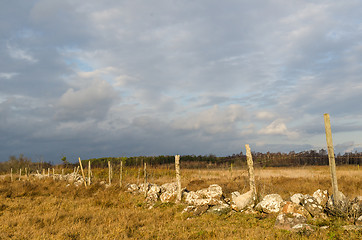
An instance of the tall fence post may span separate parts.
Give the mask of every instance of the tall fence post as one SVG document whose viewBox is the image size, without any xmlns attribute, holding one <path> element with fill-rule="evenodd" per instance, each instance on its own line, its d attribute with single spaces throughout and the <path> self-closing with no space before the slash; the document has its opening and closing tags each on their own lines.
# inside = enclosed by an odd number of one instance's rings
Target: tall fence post
<svg viewBox="0 0 362 240">
<path fill-rule="evenodd" d="M 145 161 L 144 166 L 144 194 L 146 199 L 147 195 L 147 189 L 148 191 L 147 182 L 147 165 Z"/>
<path fill-rule="evenodd" d="M 89 159 L 88 166 L 88 186 L 90 186 L 91 182 L 91 162 Z"/>
<path fill-rule="evenodd" d="M 109 175 L 108 173 L 109 177 L 109 185 L 111 185 L 111 175 L 112 171 L 111 168 L 111 164 L 109 160 L 108 163 L 109 173 L 108 171 Z"/>
<path fill-rule="evenodd" d="M 329 164 L 331 175 L 332 186 L 334 199 L 334 204 L 339 203 L 340 199 L 338 188 L 336 172 L 335 158 L 334 154 L 334 150 L 332 138 L 332 134 L 330 121 L 330 117 L 328 113 L 325 113 L 324 116 L 325 127 L 326 135 L 326 139 L 328 151 Z"/>
<path fill-rule="evenodd" d="M 137 185 L 139 185 L 140 179 L 140 170 L 141 170 L 139 166 L 138 170 L 137 181 Z"/>
<path fill-rule="evenodd" d="M 255 177 L 253 163 L 253 161 L 249 144 L 247 144 L 245 145 L 246 151 L 247 161 L 249 172 L 248 170 L 249 175 L 249 179 L 250 189 L 251 190 L 253 195 L 252 198 L 254 202 L 256 199 L 256 194 Z"/>
<path fill-rule="evenodd" d="M 119 183 L 121 188 L 122 186 L 122 179 L 123 175 L 122 177 L 123 171 L 123 162 L 121 159 L 120 164 L 120 182 Z"/>
<path fill-rule="evenodd" d="M 20 167 L 19 172 L 19 182 L 21 180 L 22 170 Z"/>
<path fill-rule="evenodd" d="M 182 195 L 181 190 L 182 190 L 181 188 L 181 184 L 180 167 L 180 155 L 175 155 L 175 166 L 176 174 L 177 190 L 177 195 L 176 202 L 181 202 Z"/>
<path fill-rule="evenodd" d="M 79 158 L 79 162 L 82 174 L 84 184 L 87 189 L 87 185 L 84 172 L 83 169 L 83 168 L 80 157 Z"/>
</svg>

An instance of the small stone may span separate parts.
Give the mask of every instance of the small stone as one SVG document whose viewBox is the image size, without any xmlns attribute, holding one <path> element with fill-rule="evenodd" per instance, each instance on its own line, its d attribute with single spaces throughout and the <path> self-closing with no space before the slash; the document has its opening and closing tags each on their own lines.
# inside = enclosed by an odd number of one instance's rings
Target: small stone
<svg viewBox="0 0 362 240">
<path fill-rule="evenodd" d="M 295 225 L 291 229 L 291 231 L 295 232 L 302 233 L 308 236 L 313 232 L 314 232 L 314 230 L 312 226 L 312 225 L 304 223 L 303 223 Z"/>
<path fill-rule="evenodd" d="M 296 225 L 301 224 L 303 224 L 307 222 L 307 219 L 302 215 L 298 213 L 281 213 L 277 216 L 276 220 L 275 227 L 282 229 L 289 230 Z"/>
<path fill-rule="evenodd" d="M 311 216 L 307 210 L 302 206 L 293 202 L 287 201 L 282 203 L 281 213 L 298 213 L 302 215 L 307 218 Z"/>
<path fill-rule="evenodd" d="M 229 210 L 231 210 L 229 205 L 227 204 L 224 204 L 220 205 L 214 206 L 208 209 L 207 212 L 210 213 L 216 214 L 219 215 L 225 214 L 229 212 L 231 211 Z"/>
<path fill-rule="evenodd" d="M 296 204 L 300 204 L 301 199 L 305 198 L 304 197 L 304 195 L 300 193 L 298 193 L 294 194 L 290 199 L 292 200 L 290 201 Z"/>
<path fill-rule="evenodd" d="M 138 185 L 136 184 L 127 184 L 126 186 L 127 190 L 125 191 L 133 193 L 138 193 L 139 189 Z M 105 184 L 105 183 L 106 182 L 102 183 Z M 102 184 L 101 182 L 100 184 Z"/>
<path fill-rule="evenodd" d="M 245 209 L 246 208 L 254 206 L 253 195 L 252 189 L 244 194 L 241 195 L 240 193 L 236 192 L 232 193 L 232 208 L 237 211 L 240 211 Z M 236 194 L 237 193 L 239 194 Z"/>
<path fill-rule="evenodd" d="M 281 202 L 282 204 L 283 200 L 279 194 L 271 194 L 264 196 L 263 200 L 259 203 L 257 205 L 255 208 L 257 210 L 262 211 L 266 213 L 275 213 L 279 212 L 281 207 Z"/>
<path fill-rule="evenodd" d="M 215 185 L 211 185 L 207 188 L 196 191 L 197 192 L 191 191 L 185 194 L 185 201 L 187 204 L 200 206 L 201 205 L 207 205 L 211 206 L 220 205 L 224 203 L 221 201 L 222 195 L 222 189 L 219 185 L 213 184 Z"/>
<path fill-rule="evenodd" d="M 323 208 L 319 207 L 320 206 L 315 198 L 309 195 L 305 195 L 305 197 L 301 200 L 301 204 L 314 218 L 314 216 L 318 216 L 322 214 L 323 212 Z"/>
<path fill-rule="evenodd" d="M 327 190 L 321 191 L 323 190 L 319 189 L 318 190 L 314 192 L 312 196 L 317 200 L 318 204 L 322 205 L 320 206 L 325 206 L 327 202 L 329 197 L 328 192 Z"/>
<path fill-rule="evenodd" d="M 357 225 L 362 226 L 362 215 L 358 217 L 355 223 Z"/>
</svg>

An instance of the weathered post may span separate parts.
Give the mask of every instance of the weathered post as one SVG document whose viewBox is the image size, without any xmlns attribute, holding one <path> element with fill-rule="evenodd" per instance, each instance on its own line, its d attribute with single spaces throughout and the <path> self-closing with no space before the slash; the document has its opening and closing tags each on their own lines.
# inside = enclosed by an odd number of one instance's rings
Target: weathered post
<svg viewBox="0 0 362 240">
<path fill-rule="evenodd" d="M 55 170 L 56 169 L 52 168 L 53 176 L 53 180 L 55 180 Z"/>
<path fill-rule="evenodd" d="M 139 185 L 140 179 L 140 166 L 138 169 L 137 183 L 137 185 Z"/>
<path fill-rule="evenodd" d="M 120 181 L 119 182 L 121 188 L 122 186 L 122 180 L 123 166 L 123 162 L 121 159 L 120 164 Z"/>
<path fill-rule="evenodd" d="M 232 180 L 233 168 L 233 163 L 230 163 L 230 177 Z"/>
<path fill-rule="evenodd" d="M 177 189 L 177 193 L 176 202 L 181 202 L 182 195 L 181 190 L 181 184 L 180 167 L 180 155 L 175 155 L 175 165 L 176 175 Z"/>
<path fill-rule="evenodd" d="M 86 189 L 87 187 L 87 185 L 84 172 L 83 169 L 83 168 L 80 157 L 79 158 L 79 162 L 80 166 L 83 179 L 83 180 L 85 187 Z"/>
<path fill-rule="evenodd" d="M 91 163 L 89 159 L 88 166 L 88 186 L 90 186 L 91 182 Z"/>
<path fill-rule="evenodd" d="M 19 182 L 21 180 L 22 170 L 20 167 L 19 172 Z"/>
<path fill-rule="evenodd" d="M 13 182 L 13 171 L 12 167 L 10 172 L 11 182 Z"/>
<path fill-rule="evenodd" d="M 44 177 L 45 175 L 45 169 L 43 169 L 42 174 Z"/>
<path fill-rule="evenodd" d="M 252 192 L 252 198 L 254 202 L 256 199 L 256 194 L 255 177 L 253 165 L 253 162 L 251 152 L 249 145 L 250 144 L 246 144 L 245 146 L 246 150 L 247 161 L 249 172 L 248 170 L 249 175 L 249 179 L 250 189 Z"/>
<path fill-rule="evenodd" d="M 62 169 L 62 177 L 64 174 L 64 169 Z"/>
<path fill-rule="evenodd" d="M 146 199 L 147 195 L 147 191 L 148 189 L 147 182 L 147 165 L 145 161 L 144 166 L 144 194 Z"/>
<path fill-rule="evenodd" d="M 109 177 L 109 185 L 111 185 L 111 165 L 110 161 L 108 161 L 109 175 L 108 173 Z"/>
<path fill-rule="evenodd" d="M 330 121 L 330 117 L 328 113 L 324 114 L 324 120 L 325 124 L 326 138 L 328 152 L 329 164 L 330 168 L 332 185 L 334 200 L 334 204 L 339 203 L 340 199 L 340 195 L 339 194 L 337 181 L 336 170 L 335 160 L 333 144 L 332 138 L 332 134 Z"/>
</svg>

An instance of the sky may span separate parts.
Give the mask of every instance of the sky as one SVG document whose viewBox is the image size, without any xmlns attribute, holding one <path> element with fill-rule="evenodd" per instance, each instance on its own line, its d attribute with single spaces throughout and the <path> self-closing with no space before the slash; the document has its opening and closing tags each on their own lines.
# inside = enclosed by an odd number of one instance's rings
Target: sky
<svg viewBox="0 0 362 240">
<path fill-rule="evenodd" d="M 362 0 L 331 1 L 279 0 L 224 0 L 155 0 L 86 0 L 0 0 L 0 161 L 7 161 L 11 155 L 23 154 L 33 160 L 59 163 L 63 155 L 73 163 L 80 157 L 84 159 L 106 157 L 188 154 L 225 156 L 245 152 L 245 144 L 250 144 L 252 151 L 270 152 L 282 152 L 326 149 L 326 143 L 323 113 L 330 113 L 335 152 L 362 151 Z"/>
</svg>

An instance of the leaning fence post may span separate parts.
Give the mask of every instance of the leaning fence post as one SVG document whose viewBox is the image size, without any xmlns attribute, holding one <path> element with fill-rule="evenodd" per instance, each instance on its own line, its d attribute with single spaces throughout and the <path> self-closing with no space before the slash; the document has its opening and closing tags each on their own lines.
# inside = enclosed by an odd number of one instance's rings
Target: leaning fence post
<svg viewBox="0 0 362 240">
<path fill-rule="evenodd" d="M 338 188 L 336 172 L 335 158 L 332 138 L 332 134 L 330 121 L 330 117 L 328 113 L 325 113 L 324 116 L 325 127 L 326 135 L 326 139 L 328 152 L 329 164 L 330 168 L 332 185 L 334 200 L 334 204 L 339 203 L 340 199 Z"/>
<path fill-rule="evenodd" d="M 88 166 L 88 186 L 90 186 L 91 182 L 91 162 L 89 159 Z"/>
<path fill-rule="evenodd" d="M 252 198 L 254 202 L 256 199 L 256 194 L 255 177 L 253 163 L 251 152 L 249 144 L 247 144 L 245 145 L 246 151 L 247 161 L 249 172 L 248 170 L 249 175 L 249 179 L 250 189 L 251 190 L 253 195 Z"/>
<path fill-rule="evenodd" d="M 83 168 L 80 157 L 79 158 L 79 162 L 82 174 L 84 184 L 87 189 L 87 185 L 84 172 L 83 169 Z"/>
<path fill-rule="evenodd" d="M 176 174 L 177 190 L 177 195 L 176 202 L 181 202 L 182 195 L 181 192 L 181 184 L 180 167 L 180 155 L 175 155 L 175 164 Z"/>
<path fill-rule="evenodd" d="M 146 184 L 147 186 L 147 165 L 145 161 L 144 166 L 144 194 L 146 199 L 147 195 L 147 189 L 148 191 Z"/>
<path fill-rule="evenodd" d="M 120 164 L 120 181 L 119 182 L 121 188 L 122 186 L 122 180 L 123 166 L 123 162 L 121 159 Z"/>
</svg>

